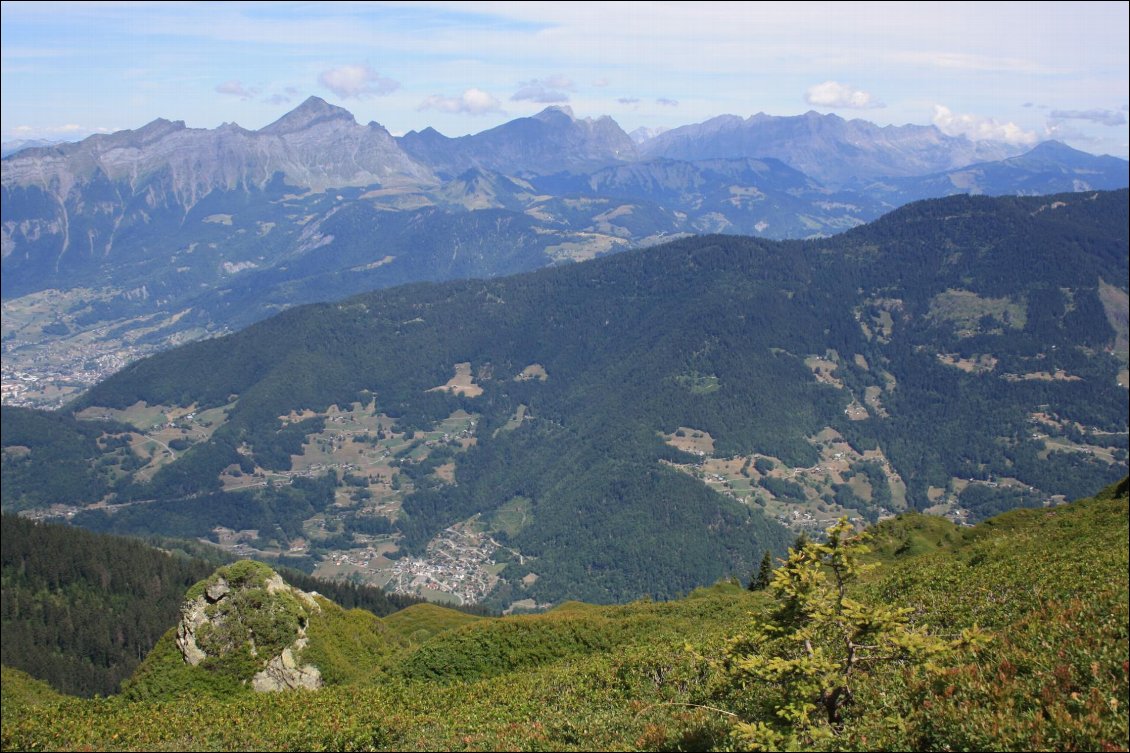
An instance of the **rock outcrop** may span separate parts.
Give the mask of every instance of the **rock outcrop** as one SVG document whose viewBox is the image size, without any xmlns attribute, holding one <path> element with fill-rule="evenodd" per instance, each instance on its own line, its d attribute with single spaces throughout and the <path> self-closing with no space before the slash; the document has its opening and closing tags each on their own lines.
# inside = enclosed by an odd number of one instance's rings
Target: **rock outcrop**
<svg viewBox="0 0 1130 753">
<path fill-rule="evenodd" d="M 182 617 L 176 631 L 176 644 L 186 664 L 218 671 L 237 672 L 241 681 L 250 683 L 254 690 L 264 692 L 299 688 L 316 689 L 322 686 L 321 672 L 316 666 L 301 663 L 301 653 L 308 643 L 306 629 L 311 615 L 321 612 L 321 607 L 312 595 L 290 586 L 267 566 L 254 561 L 242 561 L 223 568 L 191 589 L 182 608 Z"/>
</svg>

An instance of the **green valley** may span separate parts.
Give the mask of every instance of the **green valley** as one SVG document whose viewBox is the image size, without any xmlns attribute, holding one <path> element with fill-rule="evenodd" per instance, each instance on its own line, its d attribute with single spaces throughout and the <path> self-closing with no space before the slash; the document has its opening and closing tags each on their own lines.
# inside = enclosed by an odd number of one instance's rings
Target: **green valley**
<svg viewBox="0 0 1130 753">
<path fill-rule="evenodd" d="M 231 336 L 195 343 L 137 362 L 95 387 L 58 414 L 3 408 L 4 508 L 60 515 L 94 530 L 210 539 L 232 551 L 449 602 L 529 607 L 576 599 L 598 602 L 674 597 L 728 575 L 748 573 L 766 550 L 780 554 L 791 537 L 847 515 L 860 525 L 906 510 L 926 510 L 971 523 L 1015 507 L 1044 507 L 1084 495 L 1126 473 L 1128 400 L 1121 302 L 1109 280 L 1127 279 L 1127 193 L 1118 192 L 1023 198 L 954 197 L 909 205 L 874 223 L 829 239 L 801 242 L 708 236 L 509 278 L 407 286 L 290 310 Z"/>
</svg>

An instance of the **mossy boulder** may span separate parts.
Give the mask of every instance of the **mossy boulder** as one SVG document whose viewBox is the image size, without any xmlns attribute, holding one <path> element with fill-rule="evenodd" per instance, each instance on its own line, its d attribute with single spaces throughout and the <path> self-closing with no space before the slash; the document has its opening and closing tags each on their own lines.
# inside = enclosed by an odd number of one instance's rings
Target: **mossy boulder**
<svg viewBox="0 0 1130 753">
<path fill-rule="evenodd" d="M 306 630 L 312 615 L 320 613 L 321 607 L 313 596 L 290 586 L 266 564 L 245 560 L 220 569 L 188 590 L 176 634 L 176 645 L 187 664 L 226 676 L 241 683 L 250 683 L 255 690 L 270 691 L 301 687 L 314 689 L 322 686 L 321 674 L 317 667 L 300 664 L 296 658 L 307 643 Z"/>
</svg>

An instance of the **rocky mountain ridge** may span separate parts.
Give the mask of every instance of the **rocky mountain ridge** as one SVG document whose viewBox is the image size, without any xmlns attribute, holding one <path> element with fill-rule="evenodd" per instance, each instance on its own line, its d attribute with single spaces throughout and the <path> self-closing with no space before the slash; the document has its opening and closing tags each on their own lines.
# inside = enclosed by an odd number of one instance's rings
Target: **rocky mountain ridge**
<svg viewBox="0 0 1130 753">
<path fill-rule="evenodd" d="M 848 185 L 880 177 L 921 176 L 973 163 L 1003 159 L 1026 151 L 1025 147 L 994 141 L 973 141 L 965 137 L 948 136 L 934 126 L 907 125 L 882 127 L 859 119 L 845 120 L 836 115 L 810 111 L 802 115 L 782 117 L 759 113 L 744 119 L 734 115 L 722 115 L 701 123 L 669 130 L 640 144 L 641 157 L 689 160 L 732 158 L 740 156 L 774 157 L 828 185 Z"/>
</svg>

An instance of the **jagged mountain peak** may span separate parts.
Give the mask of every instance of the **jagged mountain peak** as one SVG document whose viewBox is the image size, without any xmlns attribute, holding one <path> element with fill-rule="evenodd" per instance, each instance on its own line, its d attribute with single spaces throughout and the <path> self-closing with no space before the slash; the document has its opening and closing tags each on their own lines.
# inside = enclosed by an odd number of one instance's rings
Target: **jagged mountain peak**
<svg viewBox="0 0 1130 753">
<path fill-rule="evenodd" d="M 576 120 L 574 113 L 571 107 L 567 105 L 554 105 L 546 108 L 532 117 L 543 122 L 558 122 L 564 119 L 571 122 Z"/>
<path fill-rule="evenodd" d="M 1031 157 L 1052 157 L 1060 159 L 1069 158 L 1092 157 L 1087 153 L 1077 150 L 1058 140 L 1047 140 L 1038 144 L 1025 154 L 1020 156 Z"/>
<path fill-rule="evenodd" d="M 129 134 L 130 139 L 143 144 L 157 140 L 173 132 L 186 130 L 186 124 L 183 120 L 172 121 L 162 118 L 157 118 L 139 129 L 132 131 L 125 131 L 120 133 Z"/>
<path fill-rule="evenodd" d="M 670 129 L 662 126 L 656 127 L 648 127 L 642 126 L 632 131 L 628 134 L 632 141 L 638 145 L 642 144 L 647 141 L 654 138 Z"/>
<path fill-rule="evenodd" d="M 1119 187 L 1126 184 L 1127 162 L 1107 155 L 1097 156 L 1075 149 L 1060 141 L 1049 140 L 1039 143 L 1029 151 L 1002 161 L 1000 165 L 1024 170 L 1066 174 L 1077 173 L 1085 177 L 1084 182 L 1076 184 L 1076 190 Z"/>
<path fill-rule="evenodd" d="M 348 124 L 355 125 L 356 121 L 352 113 L 345 109 L 331 104 L 316 96 L 310 96 L 303 103 L 274 122 L 260 129 L 259 133 L 280 135 L 307 129 L 319 123 L 330 121 L 342 121 Z"/>
<path fill-rule="evenodd" d="M 225 122 L 216 128 L 216 133 L 245 134 L 251 134 L 252 132 L 244 128 L 237 123 L 233 122 Z"/>
</svg>

